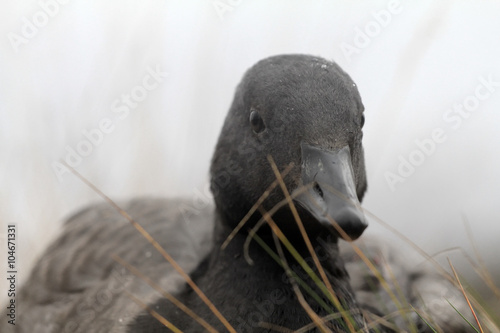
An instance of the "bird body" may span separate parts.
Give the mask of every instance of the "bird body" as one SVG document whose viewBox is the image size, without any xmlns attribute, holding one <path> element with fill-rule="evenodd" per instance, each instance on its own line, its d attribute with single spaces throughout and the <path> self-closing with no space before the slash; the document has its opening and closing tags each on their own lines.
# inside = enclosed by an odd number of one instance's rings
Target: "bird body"
<svg viewBox="0 0 500 333">
<path fill-rule="evenodd" d="M 202 332 L 211 327 L 216 331 L 271 332 L 278 327 L 294 330 L 351 332 L 355 330 L 368 331 L 363 315 L 338 248 L 338 237 L 350 240 L 358 238 L 368 225 L 359 204 L 367 187 L 362 145 L 363 105 L 356 86 L 349 76 L 335 63 L 318 57 L 303 55 L 282 55 L 264 59 L 249 69 L 238 86 L 215 149 L 210 170 L 214 206 L 198 209 L 187 217 L 181 208 L 187 202 L 180 199 L 132 200 L 121 207 L 153 237 L 185 271 L 221 314 L 212 311 L 155 248 L 113 207 L 102 204 L 85 209 L 69 219 L 60 236 L 40 259 L 20 295 L 20 317 L 15 332 L 170 332 L 158 319 L 159 315 L 183 332 Z M 145 275 L 157 286 L 184 304 L 188 311 L 144 281 L 138 275 Z M 116 261 L 117 257 L 136 268 L 137 272 L 131 272 Z M 284 249 L 287 238 L 295 249 Z M 238 227 L 243 218 L 247 220 L 245 227 Z M 195 321 L 189 311 L 203 319 Z M 248 231 L 253 228 L 257 231 L 253 237 Z M 247 248 L 246 244 L 249 237 L 254 239 Z M 130 298 L 138 299 L 143 305 L 139 305 Z"/>
</svg>

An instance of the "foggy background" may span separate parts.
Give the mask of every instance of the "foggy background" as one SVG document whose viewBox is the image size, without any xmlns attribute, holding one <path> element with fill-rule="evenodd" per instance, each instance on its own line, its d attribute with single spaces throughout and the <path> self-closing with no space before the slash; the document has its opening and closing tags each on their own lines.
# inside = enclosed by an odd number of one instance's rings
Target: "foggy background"
<svg viewBox="0 0 500 333">
<path fill-rule="evenodd" d="M 111 198 L 118 200 L 143 195 L 178 196 L 204 196 L 212 152 L 235 88 L 246 69 L 262 58 L 283 53 L 307 53 L 336 61 L 357 82 L 365 107 L 364 143 L 369 187 L 363 206 L 431 254 L 458 246 L 473 255 L 464 220 L 468 219 L 472 235 L 486 263 L 499 282 L 500 190 L 500 2 L 493 1 L 422 1 L 416 2 L 380 1 L 362 2 L 342 1 L 116 1 L 43 1 L 3 2 L 0 17 L 0 173 L 1 265 L 5 273 L 7 224 L 17 224 L 18 277 L 25 280 L 35 259 L 58 233 L 64 216 L 85 205 L 102 199 L 72 174 L 54 170 L 54 163 L 66 158 L 69 150 L 88 149 L 75 168 Z M 413 250 L 372 218 L 366 234 L 377 234 L 391 242 L 401 243 L 401 252 Z M 439 258 L 450 256 L 461 274 L 474 281 L 475 274 L 460 252 L 451 250 Z M 103 123 L 108 132 L 96 144 L 86 148 L 84 131 L 91 132 Z M 141 99 L 125 113 L 122 96 L 134 93 Z M 140 88 L 151 71 L 167 72 L 156 81 L 147 79 L 151 91 Z M 411 160 L 417 164 L 412 171 L 403 161 Z M 457 113 L 460 104 L 474 110 Z M 440 142 L 429 143 L 436 132 Z M 2 277 L 0 287 L 4 290 L 6 280 Z"/>
</svg>

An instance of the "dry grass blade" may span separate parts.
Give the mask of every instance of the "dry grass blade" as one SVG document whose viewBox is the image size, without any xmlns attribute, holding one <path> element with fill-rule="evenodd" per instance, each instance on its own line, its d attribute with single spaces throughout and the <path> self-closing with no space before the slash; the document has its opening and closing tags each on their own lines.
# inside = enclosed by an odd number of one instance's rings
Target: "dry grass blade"
<svg viewBox="0 0 500 333">
<path fill-rule="evenodd" d="M 182 333 L 182 331 L 175 326 L 157 312 L 151 309 L 145 304 L 137 298 L 131 294 L 129 292 L 125 291 L 128 297 L 138 304 L 141 307 L 146 310 L 156 319 L 166 327 L 170 329 L 172 332 L 177 333 Z"/>
<path fill-rule="evenodd" d="M 150 286 L 167 299 L 175 305 L 182 311 L 192 318 L 205 328 L 208 332 L 217 333 L 217 330 L 196 314 L 171 294 L 163 290 L 160 286 L 140 272 L 140 271 L 117 255 L 113 255 L 112 258 L 125 268 L 144 281 Z"/>
<path fill-rule="evenodd" d="M 343 310 L 339 300 L 335 294 L 331 294 L 326 287 L 319 278 L 300 255 L 276 224 L 272 219 L 270 215 L 264 211 L 262 212 L 266 219 L 273 232 L 286 247 L 289 252 L 295 259 L 308 275 L 315 283 L 318 286 L 325 296 L 327 296 L 344 318 L 346 317 L 349 318 L 349 313 Z"/>
<path fill-rule="evenodd" d="M 384 289 L 388 294 L 393 302 L 400 310 L 403 315 L 404 312 L 403 307 L 397 296 L 393 293 L 388 284 L 380 272 L 367 256 L 363 252 L 358 246 L 353 243 L 351 238 L 340 226 L 331 216 L 327 216 L 328 220 L 343 239 L 350 242 L 350 244 L 356 253 L 363 261 L 376 277 L 379 281 Z M 355 204 L 352 200 L 347 197 L 337 190 L 329 186 L 325 186 L 325 188 L 333 193 L 343 200 L 347 203 L 351 204 Z M 356 205 L 360 210 L 362 207 L 356 204 Z M 410 328 L 412 325 L 410 322 Z"/>
<path fill-rule="evenodd" d="M 448 257 L 448 261 L 453 273 L 456 280 L 465 299 L 478 326 L 481 333 L 485 333 L 484 332 L 481 325 L 479 320 L 473 308 L 465 291 L 456 272 L 454 267 L 452 264 L 450 259 Z"/>
<path fill-rule="evenodd" d="M 433 265 L 439 273 L 449 281 L 455 285 L 456 285 L 456 282 L 450 274 L 431 256 L 415 243 L 402 233 L 387 223 L 370 211 L 356 203 L 357 208 L 363 211 L 364 214 L 371 217 L 381 225 L 393 233 L 408 244 L 417 252 L 423 257 L 433 264 Z M 330 221 L 342 238 L 348 241 L 353 241 L 336 222 L 329 216 Z M 347 202 L 352 202 L 351 200 L 341 193 L 332 187 L 326 186 L 326 188 L 334 193 L 341 198 Z"/>
<path fill-rule="evenodd" d="M 295 281 L 327 312 L 332 314 L 334 311 L 323 299 L 319 297 L 319 295 L 298 276 L 295 272 L 291 271 L 291 275 L 292 274 Z M 255 240 L 283 269 L 284 265 L 279 255 L 274 252 L 264 241 L 264 240 L 257 235 L 253 235 Z"/>
<path fill-rule="evenodd" d="M 278 185 L 278 180 L 275 180 L 265 191 L 261 196 L 251 208 L 226 239 L 220 248 L 223 250 L 226 248 L 229 243 L 234 237 L 241 229 L 258 208 L 270 194 L 273 189 Z M 290 172 L 294 165 L 292 161 L 282 173 L 283 177 L 284 177 Z"/>
<path fill-rule="evenodd" d="M 247 262 L 249 265 L 253 265 L 254 263 L 253 259 L 250 257 L 249 250 L 250 244 L 257 232 L 266 222 L 264 218 L 262 217 L 256 224 L 248 233 L 247 239 L 245 240 L 244 247 L 244 257 Z"/>
<path fill-rule="evenodd" d="M 362 260 L 376 277 L 379 281 L 384 289 L 389 295 L 396 306 L 401 309 L 402 307 L 401 303 L 393 292 L 385 279 L 380 272 L 367 256 L 363 252 L 358 246 L 351 242 L 350 244 L 355 252 Z M 341 237 L 345 239 L 350 238 L 341 227 L 329 216 L 327 216 L 330 222 L 336 230 L 341 236 Z"/>
<path fill-rule="evenodd" d="M 351 238 L 331 216 L 327 216 L 328 220 L 343 239 L 349 242 L 355 252 L 363 261 L 381 284 L 382 286 L 398 309 L 401 315 L 407 322 L 412 332 L 417 330 L 412 320 L 405 315 L 405 309 L 402 303 L 394 293 L 383 276 L 377 268 L 358 246 L 353 243 Z M 359 209 L 364 209 L 359 204 L 354 202 L 336 189 L 330 186 L 323 186 L 344 201 L 349 204 L 355 205 Z M 394 276 L 392 276 L 393 281 L 400 296 L 402 301 L 408 305 L 404 296 Z M 392 269 L 388 271 L 392 274 Z M 389 269 L 391 267 L 386 264 Z"/>
<path fill-rule="evenodd" d="M 473 248 L 474 253 L 479 265 L 478 272 L 482 279 L 495 294 L 497 298 L 500 298 L 500 289 L 496 286 L 490 273 L 478 249 L 477 248 L 476 243 L 472 235 L 472 231 L 470 225 L 466 216 L 463 213 L 462 216 L 469 240 Z"/>
<path fill-rule="evenodd" d="M 392 268 L 387 261 L 385 257 L 382 257 L 382 262 L 384 265 L 385 270 L 389 273 L 391 282 L 394 286 L 401 302 L 401 307 L 398 307 L 399 312 L 406 321 L 411 332 L 419 333 L 414 321 L 406 315 L 405 309 L 408 309 L 410 306 L 402 290 L 400 285 L 395 276 Z M 393 296 L 396 298 L 396 295 Z"/>
<path fill-rule="evenodd" d="M 253 264 L 253 261 L 249 255 L 249 247 L 252 240 L 255 235 L 262 225 L 266 223 L 265 219 L 262 217 L 256 224 L 249 232 L 246 240 L 244 246 L 244 255 L 247 262 L 251 265 Z M 285 198 L 279 202 L 268 212 L 271 217 L 280 209 L 288 204 L 288 200 Z M 311 183 L 309 186 L 304 186 L 295 193 L 295 192 L 291 195 L 292 199 L 306 191 L 308 189 L 312 187 Z"/>
<path fill-rule="evenodd" d="M 370 216 L 374 219 L 381 225 L 393 233 L 404 241 L 408 244 L 417 252 L 422 256 L 432 263 L 434 267 L 438 270 L 440 274 L 456 286 L 456 282 L 453 278 L 437 261 L 420 247 L 406 236 L 395 228 L 385 222 L 373 213 L 366 209 L 362 208 L 364 213 Z"/>
<path fill-rule="evenodd" d="M 99 195 L 113 207 L 136 228 L 142 236 L 148 240 L 155 248 L 173 267 L 184 279 L 200 298 L 210 309 L 226 328 L 230 333 L 236 333 L 236 331 L 222 314 L 217 309 L 214 305 L 198 287 L 186 272 L 178 264 L 163 248 L 141 225 L 135 221 L 121 208 L 111 199 L 107 196 L 94 185 L 79 173 L 75 169 L 68 165 L 65 161 L 61 160 L 62 165 L 63 164 L 83 182 Z"/>
<path fill-rule="evenodd" d="M 340 313 L 333 313 L 321 318 L 322 322 L 329 322 L 329 321 L 338 319 L 342 318 L 342 314 Z M 310 324 L 306 325 L 297 330 L 294 331 L 294 333 L 304 333 L 309 332 L 312 328 L 313 330 L 315 326 L 314 322 Z M 368 326 L 365 326 L 364 328 L 356 332 L 368 332 Z M 354 311 L 349 311 L 350 314 L 358 313 L 360 312 L 356 310 Z"/>
<path fill-rule="evenodd" d="M 288 203 L 293 215 L 296 222 L 298 226 L 304 241 L 319 273 L 325 285 L 332 296 L 336 295 L 335 293 L 314 250 L 294 203 L 279 171 L 271 155 L 268 155 L 267 157 L 270 164 Z M 347 316 L 344 318 L 347 324 L 350 331 L 353 332 L 355 331 L 354 326 L 350 318 Z M 339 311 L 343 310 L 339 301 L 338 304 L 334 304 L 338 307 Z"/>
<path fill-rule="evenodd" d="M 494 310 L 487 311 L 489 310 L 483 305 L 487 304 L 483 301 L 479 301 L 477 297 L 473 295 L 469 295 L 469 299 L 477 311 L 479 311 L 482 315 L 482 322 L 488 326 L 490 330 L 500 333 L 499 326 L 498 327 L 499 318 L 497 314 L 496 318 L 498 319 L 494 319 Z M 487 285 L 487 286 L 491 288 L 491 284 L 486 282 L 484 274 L 487 269 L 481 265 L 475 262 L 473 258 L 461 247 L 455 247 L 447 249 L 438 252 L 432 255 L 432 258 L 436 258 L 437 256 L 442 255 L 448 252 L 459 251 L 471 266 L 473 269 L 483 280 Z M 458 284 L 454 279 L 453 284 L 458 288 L 459 288 Z M 499 290 L 495 285 L 495 289 Z M 491 283 L 493 283 L 492 279 Z"/>
<path fill-rule="evenodd" d="M 368 210 L 363 208 L 364 213 L 372 218 L 381 225 L 393 233 L 404 241 L 408 244 L 417 252 L 434 266 L 441 276 L 442 276 L 458 288 L 460 288 L 460 286 L 456 279 L 451 275 L 438 263 L 434 257 L 428 254 L 421 248 L 415 243 L 409 239 L 409 238 L 393 227 Z M 486 319 L 489 323 L 493 323 L 494 321 L 480 303 L 473 299 L 475 306 L 481 309 L 482 313 Z M 474 261 L 468 260 L 472 263 Z M 466 299 L 469 300 L 469 298 Z"/>
<path fill-rule="evenodd" d="M 368 323 L 367 325 L 368 329 L 372 329 L 379 333 L 381 329 L 377 326 L 382 325 L 396 332 L 397 331 L 401 329 L 396 326 L 396 325 L 389 321 L 388 320 L 394 316 L 395 316 L 400 313 L 399 312 L 391 314 L 387 314 L 383 317 L 378 316 L 372 313 L 365 310 L 363 310 L 363 315 L 366 319 Z"/>
<path fill-rule="evenodd" d="M 296 282 L 292 277 L 291 270 L 284 255 L 280 242 L 275 233 L 273 233 L 273 238 L 279 255 L 282 261 L 287 275 L 294 291 L 301 305 L 313 321 L 317 328 L 323 333 L 327 332 L 331 332 L 325 325 L 319 316 L 314 312 L 305 299 Z M 274 223 L 266 212 L 266 220 L 269 219 L 269 223 Z"/>
</svg>

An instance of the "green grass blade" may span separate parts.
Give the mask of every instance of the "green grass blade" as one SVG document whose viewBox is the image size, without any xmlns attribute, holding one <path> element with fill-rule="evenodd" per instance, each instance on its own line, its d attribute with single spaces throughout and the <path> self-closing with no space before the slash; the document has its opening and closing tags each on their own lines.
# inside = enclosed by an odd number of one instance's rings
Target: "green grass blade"
<svg viewBox="0 0 500 333">
<path fill-rule="evenodd" d="M 434 328 L 420 313 L 411 305 L 410 305 L 413 310 L 425 323 L 434 333 L 438 333 Z"/>
<path fill-rule="evenodd" d="M 306 292 L 308 294 L 320 305 L 329 313 L 332 314 L 334 313 L 333 309 L 324 302 L 319 295 L 306 284 L 297 274 L 292 271 L 293 276 L 295 280 Z M 281 267 L 285 267 L 282 262 L 280 257 L 256 234 L 252 236 L 254 239 Z"/>
<path fill-rule="evenodd" d="M 469 326 L 473 328 L 477 333 L 481 333 L 480 332 L 469 320 L 468 321 L 465 317 L 447 298 L 446 300 L 455 311 L 467 322 Z"/>
</svg>

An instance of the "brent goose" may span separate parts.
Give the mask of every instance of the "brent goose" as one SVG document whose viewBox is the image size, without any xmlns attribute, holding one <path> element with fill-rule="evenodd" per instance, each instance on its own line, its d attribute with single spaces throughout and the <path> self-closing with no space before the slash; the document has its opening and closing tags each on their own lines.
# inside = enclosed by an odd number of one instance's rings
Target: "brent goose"
<svg viewBox="0 0 500 333">
<path fill-rule="evenodd" d="M 185 271 L 219 312 L 214 313 L 158 252 L 129 222 L 112 207 L 106 204 L 95 205 L 81 211 L 67 221 L 62 234 L 39 260 L 19 296 L 19 316 L 17 325 L 5 327 L 20 332 L 167 332 L 177 329 L 186 332 L 219 331 L 254 332 L 272 332 L 278 327 L 295 330 L 313 323 L 309 331 L 332 331 L 337 332 L 368 331 L 338 248 L 338 238 L 357 239 L 368 225 L 359 204 L 367 188 L 362 144 L 363 106 L 356 86 L 349 76 L 334 62 L 308 55 L 281 55 L 262 60 L 248 70 L 238 87 L 217 144 L 211 166 L 211 188 L 216 205 L 193 205 L 193 201 L 182 199 L 137 199 L 120 205 L 133 219 L 144 227 Z M 167 295 L 158 293 L 151 284 L 175 296 L 186 308 Z M 142 274 L 150 279 L 150 285 L 137 276 Z M 293 246 L 293 250 L 286 247 L 285 236 Z M 245 217 L 246 225 L 238 226 Z M 281 242 L 276 239 L 275 234 L 280 234 Z"/>
</svg>

